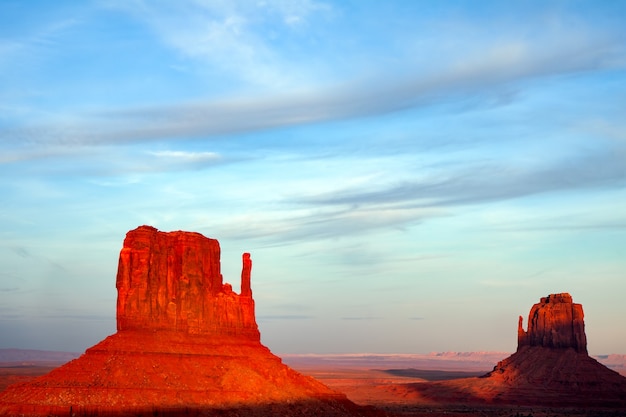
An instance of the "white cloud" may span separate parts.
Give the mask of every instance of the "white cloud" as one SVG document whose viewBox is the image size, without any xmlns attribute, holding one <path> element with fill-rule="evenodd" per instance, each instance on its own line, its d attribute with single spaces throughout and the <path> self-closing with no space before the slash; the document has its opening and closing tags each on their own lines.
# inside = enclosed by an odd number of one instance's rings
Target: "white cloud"
<svg viewBox="0 0 626 417">
<path fill-rule="evenodd" d="M 79 24 L 79 20 L 74 19 L 61 20 L 53 21 L 41 27 L 37 27 L 29 30 L 23 28 L 23 32 L 0 40 L 0 69 L 15 68 L 23 70 L 27 70 L 29 66 L 39 63 L 47 57 L 50 50 L 55 47 L 59 46 L 61 36 L 69 29 Z"/>
<path fill-rule="evenodd" d="M 177 151 L 173 151 L 169 150 L 167 151 L 148 151 L 147 153 L 151 155 L 155 156 L 159 158 L 168 159 L 172 161 L 177 161 L 189 163 L 196 163 L 213 162 L 218 160 L 222 157 L 218 153 L 210 152 L 199 152 Z"/>
<path fill-rule="evenodd" d="M 445 214 L 442 210 L 426 208 L 412 208 L 396 207 L 392 205 L 379 205 L 361 208 L 355 207 L 327 210 L 321 210 L 306 208 L 298 210 L 294 209 L 290 210 L 291 216 L 287 217 L 279 211 L 273 211 L 265 215 L 260 210 L 253 216 L 232 216 L 227 220 L 210 226 L 210 230 L 215 230 L 220 236 L 230 239 L 260 239 L 272 245 L 287 245 L 299 241 L 306 241 L 370 233 L 375 230 L 401 229 L 418 223 L 428 218 L 439 217 Z"/>
<path fill-rule="evenodd" d="M 102 112 L 94 117 L 83 117 L 80 122 L 55 126 L 32 127 L 0 132 L 0 144 L 18 140 L 36 143 L 53 143 L 77 146 L 81 144 L 127 143 L 180 138 L 194 138 L 274 128 L 278 127 L 383 114 L 407 108 L 423 106 L 442 100 L 457 99 L 467 94 L 490 91 L 504 85 L 540 77 L 549 77 L 592 70 L 613 69 L 613 55 L 623 53 L 623 49 L 611 42 L 589 40 L 585 43 L 573 45 L 567 42 L 555 46 L 553 50 L 542 50 L 540 45 L 529 46 L 503 60 L 498 52 L 487 50 L 485 55 L 459 67 L 443 68 L 429 75 L 422 74 L 405 78 L 381 79 L 316 89 L 295 91 L 289 94 L 253 95 L 166 105 L 138 107 Z"/>
<path fill-rule="evenodd" d="M 301 80 L 300 76 L 303 69 L 279 52 L 272 44 L 276 33 L 305 25 L 307 21 L 313 14 L 330 8 L 326 5 L 308 0 L 286 1 L 277 0 L 256 2 L 244 1 L 206 1 L 199 0 L 189 3 L 170 3 L 166 5 L 152 2 L 138 2 L 131 4 L 109 2 L 107 6 L 117 8 L 130 13 L 151 27 L 162 42 L 186 57 L 197 60 L 205 65 L 210 74 L 217 69 L 225 76 L 235 77 L 236 81 L 247 83 L 248 87 L 273 88 L 286 88 L 296 86 Z"/>
</svg>

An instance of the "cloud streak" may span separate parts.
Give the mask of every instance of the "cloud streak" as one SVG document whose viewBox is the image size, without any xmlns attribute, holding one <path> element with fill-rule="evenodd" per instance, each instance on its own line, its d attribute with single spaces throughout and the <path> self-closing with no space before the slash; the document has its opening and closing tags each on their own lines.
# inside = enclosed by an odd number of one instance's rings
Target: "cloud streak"
<svg viewBox="0 0 626 417">
<path fill-rule="evenodd" d="M 587 190 L 619 189 L 626 186 L 626 147 L 613 147 L 572 157 L 566 157 L 540 165 L 524 165 L 508 160 L 479 165 L 469 164 L 446 166 L 444 170 L 431 172 L 415 180 L 406 180 L 376 187 L 368 183 L 348 188 L 338 188 L 321 194 L 281 199 L 282 206 L 291 208 L 289 217 L 274 218 L 274 211 L 265 218 L 259 213 L 253 222 L 249 219 L 234 218 L 222 224 L 211 225 L 210 229 L 217 229 L 222 237 L 237 239 L 259 239 L 271 246 L 315 239 L 325 239 L 371 233 L 380 230 L 404 230 L 431 219 L 454 215 L 457 207 L 492 203 L 548 193 L 571 192 Z M 622 224 L 618 218 L 616 224 Z"/>
<path fill-rule="evenodd" d="M 310 0 L 285 1 L 265 1 L 261 2 L 235 1 L 222 2 L 206 1 L 187 2 L 183 5 L 176 3 L 161 4 L 156 5 L 152 2 L 108 1 L 105 6 L 127 13 L 150 28 L 159 41 L 182 56 L 201 62 L 206 66 L 210 66 L 212 71 L 221 71 L 253 87 L 274 88 L 291 84 L 298 78 L 294 65 L 290 60 L 278 53 L 272 45 L 284 32 L 292 36 L 313 19 L 330 12 L 331 6 Z"/>
<path fill-rule="evenodd" d="M 252 223 L 236 218 L 222 224 L 215 224 L 205 228 L 216 229 L 221 237 L 232 239 L 259 239 L 268 242 L 268 246 L 286 245 L 299 241 L 306 241 L 367 233 L 377 230 L 401 229 L 417 224 L 426 219 L 446 214 L 436 210 L 420 208 L 408 208 L 380 205 L 373 207 L 351 207 L 319 211 L 301 210 L 299 214 L 286 218 L 282 217 L 278 219 L 271 217 L 264 219 L 260 212 Z"/>
<path fill-rule="evenodd" d="M 261 321 L 270 321 L 291 320 L 309 320 L 314 318 L 315 317 L 308 315 L 289 314 L 285 315 L 262 315 L 257 317 Z"/>
<path fill-rule="evenodd" d="M 463 60 L 446 64 L 429 74 L 422 73 L 390 81 L 382 78 L 312 90 L 266 96 L 245 96 L 222 99 L 101 111 L 69 120 L 36 127 L 16 127 L 0 130 L 0 146 L 14 156 L 3 157 L 5 163 L 20 159 L 20 154 L 29 153 L 32 158 L 50 156 L 59 151 L 57 148 L 137 143 L 170 140 L 208 139 L 217 136 L 291 126 L 385 114 L 404 109 L 428 105 L 464 94 L 471 94 L 524 80 L 616 68 L 621 65 L 617 57 L 624 53 L 622 46 L 612 39 L 600 38 L 557 43 L 550 49 L 542 49 L 540 45 L 495 45 L 468 61 Z M 52 146 L 53 150 L 48 153 L 23 149 L 23 144 Z"/>
<path fill-rule="evenodd" d="M 351 190 L 342 189 L 322 195 L 303 199 L 301 203 L 324 206 L 348 206 L 355 207 L 385 204 L 393 204 L 408 208 L 442 207 L 499 201 L 541 193 L 598 187 L 621 187 L 626 185 L 626 148 L 618 147 L 611 149 L 592 153 L 572 159 L 564 159 L 550 166 L 531 168 L 505 166 L 497 163 L 475 166 L 451 173 L 441 173 L 425 180 L 407 181 L 395 184 L 379 190 L 361 189 Z"/>
<path fill-rule="evenodd" d="M 382 317 L 372 316 L 348 316 L 346 317 L 341 317 L 341 320 L 352 321 L 369 321 L 380 320 L 384 319 Z"/>
</svg>

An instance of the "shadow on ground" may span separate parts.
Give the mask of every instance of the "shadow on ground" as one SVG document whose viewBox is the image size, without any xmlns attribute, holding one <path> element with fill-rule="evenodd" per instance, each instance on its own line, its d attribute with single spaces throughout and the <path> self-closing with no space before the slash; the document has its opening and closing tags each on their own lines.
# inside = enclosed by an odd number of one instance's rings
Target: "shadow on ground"
<svg viewBox="0 0 626 417">
<path fill-rule="evenodd" d="M 73 406 L 59 407 L 45 407 L 29 406 L 13 407 L 9 409 L 0 410 L 0 416 L 45 417 L 171 417 L 249 417 L 268 417 L 272 416 L 299 417 L 315 417 L 319 416 L 338 417 L 383 417 L 387 415 L 382 411 L 373 407 L 355 405 L 349 401 L 297 401 L 286 403 L 252 404 L 246 404 L 230 407 L 177 407 L 165 408 L 161 407 L 123 408 L 125 409 L 78 407 Z"/>
<path fill-rule="evenodd" d="M 481 376 L 486 373 L 483 371 L 474 372 L 460 371 L 451 371 L 429 370 L 425 370 L 411 368 L 407 369 L 392 369 L 384 370 L 385 373 L 395 376 L 415 378 L 420 378 L 429 381 L 439 381 L 455 379 Z"/>
</svg>

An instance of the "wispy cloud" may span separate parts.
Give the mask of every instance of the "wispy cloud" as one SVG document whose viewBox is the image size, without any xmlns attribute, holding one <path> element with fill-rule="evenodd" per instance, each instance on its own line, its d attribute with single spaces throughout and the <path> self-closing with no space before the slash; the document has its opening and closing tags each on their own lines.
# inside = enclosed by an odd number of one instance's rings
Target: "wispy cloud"
<svg viewBox="0 0 626 417">
<path fill-rule="evenodd" d="M 32 32 L 19 37 L 0 39 L 0 69 L 5 70 L 11 68 L 22 70 L 26 70 L 26 64 L 34 64 L 41 61 L 43 55 L 52 48 L 58 46 L 63 32 L 79 23 L 76 19 L 66 19 L 51 22 L 38 28 Z"/>
<path fill-rule="evenodd" d="M 31 256 L 29 252 L 26 248 L 19 246 L 15 246 L 11 248 L 14 253 L 23 258 L 26 258 Z"/>
<path fill-rule="evenodd" d="M 91 146 L 77 147 L 64 145 L 57 147 L 44 144 L 35 148 L 22 151 L 17 149 L 0 156 L 0 164 L 13 165 L 19 166 L 19 163 L 44 159 L 57 160 L 59 164 L 31 165 L 25 165 L 26 172 L 53 175 L 85 175 L 95 177 L 118 176 L 133 174 L 145 174 L 165 172 L 192 171 L 210 168 L 221 164 L 234 162 L 238 159 L 233 156 L 226 158 L 219 153 L 207 151 L 188 151 L 168 149 L 150 150 L 139 150 L 128 148 L 118 148 L 110 146 Z"/>
<path fill-rule="evenodd" d="M 350 316 L 348 317 L 341 317 L 342 320 L 353 321 L 371 321 L 384 319 L 382 317 L 372 316 Z"/>
<path fill-rule="evenodd" d="M 166 171 L 195 169 L 199 169 L 216 165 L 224 161 L 220 154 L 213 152 L 205 152 L 207 151 L 198 152 L 180 151 L 166 150 L 164 151 L 148 151 L 147 154 L 155 157 L 158 161 L 155 165 L 160 166 L 159 170 Z"/>
<path fill-rule="evenodd" d="M 315 317 L 309 315 L 289 314 L 284 314 L 282 315 L 261 315 L 256 318 L 261 321 L 265 321 L 286 320 L 307 320 L 312 319 Z"/>
<path fill-rule="evenodd" d="M 149 151 L 148 153 L 155 156 L 159 158 L 163 158 L 193 162 L 201 162 L 212 161 L 220 159 L 220 157 L 217 153 L 211 152 L 199 152 L 177 151 L 173 151 L 170 150 L 166 151 Z"/>
<path fill-rule="evenodd" d="M 280 40 L 283 30 L 292 35 L 302 26 L 306 26 L 309 20 L 317 15 L 327 13 L 332 8 L 325 3 L 309 0 L 284 1 L 280 0 L 269 0 L 260 2 L 238 1 L 219 2 L 211 1 L 198 1 L 182 3 L 156 4 L 152 2 L 136 1 L 132 2 L 109 1 L 105 5 L 128 13 L 151 28 L 160 41 L 183 56 L 210 66 L 212 71 L 218 70 L 254 87 L 271 88 L 288 86 L 292 87 L 297 80 L 302 69 L 296 70 L 294 63 L 277 52 L 272 44 Z"/>
<path fill-rule="evenodd" d="M 211 225 L 211 229 L 217 229 L 218 233 L 225 238 L 236 239 L 261 239 L 267 241 L 270 245 L 286 245 L 296 241 L 305 241 L 366 233 L 381 229 L 387 230 L 395 228 L 402 228 L 417 224 L 425 219 L 443 215 L 443 212 L 426 208 L 407 208 L 381 205 L 377 207 L 351 207 L 334 210 L 315 211 L 301 210 L 300 215 L 293 215 L 288 218 L 282 217 L 278 219 L 271 217 L 264 219 L 262 212 L 254 219 L 243 220 L 236 218 L 222 224 Z"/>
<path fill-rule="evenodd" d="M 22 127 L 0 130 L 0 146 L 15 154 L 7 161 L 19 159 L 19 153 L 28 152 L 36 156 L 32 149 L 24 148 L 24 143 L 38 146 L 42 144 L 57 147 L 84 147 L 106 144 L 122 144 L 169 140 L 207 139 L 215 136 L 342 119 L 378 115 L 413 107 L 424 106 L 432 103 L 482 91 L 488 91 L 502 85 L 528 79 L 615 68 L 619 64 L 615 57 L 624 53 L 623 46 L 614 39 L 601 38 L 578 42 L 563 41 L 548 49 L 536 44 L 517 46 L 510 52 L 510 45 L 493 46 L 467 62 L 446 65 L 429 74 L 425 73 L 400 78 L 367 80 L 349 85 L 345 83 L 287 94 L 259 95 L 245 95 L 233 98 L 130 108 L 104 111 L 48 125 Z"/>
<path fill-rule="evenodd" d="M 489 279 L 481 280 L 477 282 L 480 285 L 485 287 L 500 288 L 516 288 L 531 287 L 536 284 L 531 280 L 527 278 L 526 280 L 516 280 L 508 281 L 501 279 Z"/>
<path fill-rule="evenodd" d="M 505 166 L 497 163 L 466 167 L 456 171 L 441 173 L 426 179 L 407 181 L 376 190 L 364 189 L 340 189 L 323 195 L 302 199 L 303 203 L 327 206 L 373 206 L 383 204 L 403 204 L 406 209 L 410 207 L 438 207 L 489 202 L 503 200 L 552 191 L 583 189 L 593 187 L 620 187 L 626 184 L 626 149 L 619 147 L 558 161 L 552 165 L 543 167 Z"/>
<path fill-rule="evenodd" d="M 288 216 L 274 210 L 258 214 L 254 217 L 233 217 L 219 224 L 202 225 L 219 232 L 220 236 L 233 239 L 259 239 L 271 246 L 289 244 L 295 241 L 307 241 L 371 233 L 377 230 L 406 230 L 430 219 L 456 215 L 456 207 L 490 203 L 515 199 L 539 194 L 620 188 L 626 186 L 626 150 L 621 147 L 610 147 L 602 150 L 570 156 L 562 155 L 553 160 L 530 164 L 512 160 L 482 164 L 466 162 L 419 174 L 419 179 L 390 181 L 387 185 L 362 183 L 346 187 L 337 186 L 330 191 L 318 194 L 302 192 L 300 196 L 282 198 L 280 202 L 285 209 L 290 208 Z M 572 230 L 565 220 L 540 222 L 534 217 L 532 225 L 507 223 L 493 228 L 502 231 L 511 227 L 517 230 L 533 227 L 546 231 L 545 227 Z M 605 228 L 623 225 L 623 219 L 616 218 L 602 223 L 592 219 L 581 223 L 580 218 L 572 222 L 572 227 Z M 443 255 L 431 255 L 420 259 L 435 259 Z M 367 254 L 368 260 L 375 263 L 377 257 Z"/>
<path fill-rule="evenodd" d="M 521 222 L 509 222 L 505 225 L 497 226 L 493 227 L 493 230 L 500 231 L 544 232 L 547 231 L 565 232 L 578 231 L 594 231 L 619 230 L 626 229 L 626 220 L 617 218 L 613 219 L 607 219 L 605 218 L 596 220 L 588 219 L 571 219 L 560 217 L 556 218 L 542 219 L 539 225 L 538 220 L 534 219 L 532 224 Z M 615 213 L 618 217 L 622 213 Z"/>
<path fill-rule="evenodd" d="M 70 314 L 54 314 L 56 313 L 48 314 L 48 313 L 36 318 L 40 319 L 51 320 L 57 320 L 61 319 L 66 320 L 95 321 L 111 321 L 113 318 L 113 314 L 109 315 L 102 315 L 86 313 L 77 312 Z"/>
</svg>

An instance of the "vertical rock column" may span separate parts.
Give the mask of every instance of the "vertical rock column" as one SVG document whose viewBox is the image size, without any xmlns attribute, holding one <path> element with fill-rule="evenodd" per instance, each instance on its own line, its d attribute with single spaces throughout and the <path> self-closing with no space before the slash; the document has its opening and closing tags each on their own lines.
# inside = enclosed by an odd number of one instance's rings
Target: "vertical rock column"
<svg viewBox="0 0 626 417">
<path fill-rule="evenodd" d="M 252 263 L 250 253 L 243 253 L 242 258 L 242 262 L 241 287 L 241 296 L 252 297 L 251 286 L 251 275 Z"/>
</svg>

